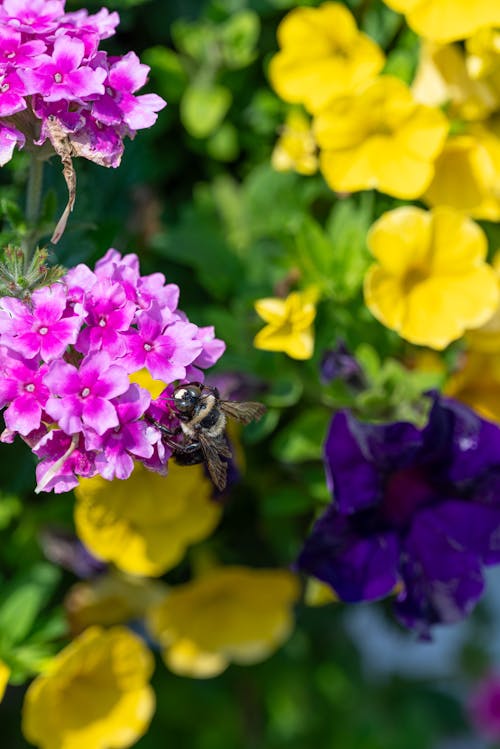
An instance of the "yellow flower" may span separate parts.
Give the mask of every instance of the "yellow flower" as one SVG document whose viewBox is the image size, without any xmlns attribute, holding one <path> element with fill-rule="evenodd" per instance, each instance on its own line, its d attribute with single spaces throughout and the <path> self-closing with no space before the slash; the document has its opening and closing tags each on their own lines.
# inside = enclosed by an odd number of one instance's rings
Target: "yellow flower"
<svg viewBox="0 0 500 749">
<path fill-rule="evenodd" d="M 321 169 L 331 189 L 340 192 L 350 192 L 374 188 L 399 198 L 412 199 L 419 197 L 425 190 L 433 177 L 433 162 L 444 144 L 449 124 L 441 111 L 417 103 L 412 96 L 410 89 L 401 81 L 389 76 L 382 76 L 357 95 L 337 100 L 317 116 L 314 129 L 317 141 L 322 150 L 320 161 Z"/>
<path fill-rule="evenodd" d="M 299 595 L 298 579 L 286 570 L 268 570 L 239 567 L 214 568 L 193 581 L 174 588 L 164 601 L 150 611 L 149 626 L 153 634 L 164 648 L 164 660 L 171 670 L 182 675 L 203 678 L 219 675 L 232 662 L 243 664 L 254 663 L 264 659 L 277 649 L 289 635 L 293 626 L 292 607 Z"/>
<path fill-rule="evenodd" d="M 302 360 L 311 358 L 314 346 L 314 336 L 312 324 L 316 314 L 316 292 L 310 289 L 303 292 L 291 292 L 286 299 L 272 298 L 265 298 L 256 301 L 254 306 L 258 314 L 267 324 L 255 337 L 254 344 L 256 348 L 268 351 L 281 351 L 293 358 Z"/>
<path fill-rule="evenodd" d="M 310 175 L 316 173 L 318 166 L 318 160 L 316 154 L 316 145 L 309 121 L 299 110 L 291 110 L 288 115 L 279 139 L 275 146 L 271 158 L 272 167 L 277 171 L 288 171 L 292 170 L 304 175 Z"/>
<path fill-rule="evenodd" d="M 314 578 L 308 578 L 304 594 L 304 603 L 309 606 L 314 607 L 320 607 L 340 600 L 336 594 L 330 586 Z"/>
<path fill-rule="evenodd" d="M 345 6 L 339 3 L 327 2 L 317 8 L 296 8 L 285 17 L 278 29 L 278 39 L 281 49 L 271 60 L 269 71 L 271 84 L 282 99 L 289 102 L 302 104 L 311 112 L 317 112 L 331 100 L 349 93 L 358 86 L 375 77 L 384 66 L 384 55 L 376 43 L 357 29 L 353 16 Z"/>
<path fill-rule="evenodd" d="M 468 66 L 469 60 L 457 44 L 441 45 L 430 42 L 424 42 L 421 47 L 419 65 L 412 86 L 413 95 L 419 103 L 438 107 L 446 104 L 448 116 L 468 120 L 478 120 L 483 119 L 500 106 L 500 89 L 498 93 L 487 80 L 476 80 L 470 73 Z"/>
<path fill-rule="evenodd" d="M 36 678 L 27 691 L 23 709 L 23 733 L 28 741 L 43 749 L 120 749 L 131 746 L 146 732 L 155 708 L 154 694 L 148 683 L 153 670 L 153 658 L 141 640 L 124 628 L 118 627 L 105 631 L 95 627 L 88 629 L 55 657 L 46 673 Z"/>
<path fill-rule="evenodd" d="M 145 367 L 137 372 L 129 375 L 130 382 L 138 385 L 149 392 L 153 400 L 157 399 L 167 386 L 167 384 L 159 380 L 154 380 L 149 372 Z"/>
<path fill-rule="evenodd" d="M 465 356 L 464 363 L 461 369 L 450 378 L 445 388 L 446 394 L 464 402 L 485 418 L 500 423 L 500 354 L 489 354 L 476 351 L 469 351 Z"/>
<path fill-rule="evenodd" d="M 166 595 L 167 587 L 161 582 L 145 578 L 125 575 L 116 571 L 112 571 L 93 580 L 78 583 L 71 588 L 64 602 L 71 631 L 75 636 L 91 625 L 99 625 L 107 627 L 118 624 L 124 624 L 132 620 L 144 618 L 147 609 L 154 603 L 160 600 Z"/>
<path fill-rule="evenodd" d="M 10 677 L 11 671 L 9 667 L 0 659 L 0 703 L 2 700 Z"/>
<path fill-rule="evenodd" d="M 181 560 L 188 545 L 201 540 L 210 534 L 218 522 L 221 514 L 221 507 L 211 500 L 212 486 L 200 465 L 181 467 L 170 461 L 168 475 L 164 477 L 154 472 L 148 471 L 138 463 L 129 480 L 108 482 L 100 477 L 82 479 L 76 490 L 75 524 L 78 534 L 84 543 L 97 557 L 113 563 L 120 569 L 131 574 L 158 576 L 174 566 Z"/>
<path fill-rule="evenodd" d="M 405 14 L 409 26 L 419 35 L 436 41 L 445 42 L 461 39 L 472 36 L 478 30 L 485 27 L 500 26 L 500 4 L 495 0 L 385 0 L 386 4 L 394 10 Z"/>
<path fill-rule="evenodd" d="M 482 30 L 466 41 L 467 63 L 467 68 L 470 76 L 474 79 L 488 82 L 498 95 L 500 92 L 500 30 L 491 28 Z"/>
<path fill-rule="evenodd" d="M 500 354 L 500 304 L 493 314 L 484 325 L 472 331 L 468 331 L 466 335 L 468 346 L 472 351 L 481 353 Z M 497 280 L 500 290 L 500 252 L 498 252 L 494 258 L 492 264 L 497 276 Z"/>
<path fill-rule="evenodd" d="M 479 123 L 468 125 L 466 134 L 450 137 L 436 160 L 434 177 L 423 197 L 424 202 L 432 206 L 442 205 L 452 207 L 462 211 L 474 218 L 495 221 L 500 219 L 500 138 L 491 130 Z"/>
<path fill-rule="evenodd" d="M 372 314 L 384 324 L 412 343 L 442 349 L 462 335 L 466 329 L 481 326 L 492 315 L 499 301 L 499 292 L 495 272 L 486 262 L 487 240 L 481 228 L 471 220 L 454 210 L 442 207 L 429 212 L 413 207 L 402 207 L 384 214 L 371 228 L 368 239 L 369 248 L 378 262 L 369 269 L 365 279 L 365 301 Z"/>
</svg>

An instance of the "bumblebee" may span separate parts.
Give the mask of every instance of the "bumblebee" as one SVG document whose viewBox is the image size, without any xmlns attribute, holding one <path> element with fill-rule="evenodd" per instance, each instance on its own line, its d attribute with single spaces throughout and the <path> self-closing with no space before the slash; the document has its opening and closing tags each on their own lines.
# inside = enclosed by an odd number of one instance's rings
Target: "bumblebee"
<svg viewBox="0 0 500 749">
<path fill-rule="evenodd" d="M 225 489 L 227 481 L 227 459 L 231 458 L 232 454 L 227 442 L 225 433 L 227 416 L 243 424 L 247 424 L 262 417 L 266 409 L 263 404 L 256 402 L 245 402 L 222 400 L 217 388 L 194 382 L 176 387 L 172 396 L 173 410 L 180 423 L 179 427 L 173 430 L 156 421 L 152 422 L 163 433 L 163 440 L 171 449 L 176 462 L 181 465 L 190 465 L 205 463 L 212 481 L 221 492 Z M 182 434 L 182 442 L 175 439 Z"/>
</svg>

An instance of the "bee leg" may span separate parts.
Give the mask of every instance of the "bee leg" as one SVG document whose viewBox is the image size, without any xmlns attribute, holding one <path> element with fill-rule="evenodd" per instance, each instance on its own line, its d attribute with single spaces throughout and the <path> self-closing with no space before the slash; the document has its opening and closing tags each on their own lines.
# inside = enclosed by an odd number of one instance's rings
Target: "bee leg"
<svg viewBox="0 0 500 749">
<path fill-rule="evenodd" d="M 182 427 L 176 427 L 175 429 L 171 429 L 162 424 L 154 419 L 148 418 L 147 420 L 164 434 L 165 434 L 171 437 L 178 435 L 182 432 Z"/>
<path fill-rule="evenodd" d="M 193 454 L 200 450 L 201 446 L 199 442 L 195 441 L 185 444 L 174 442 L 176 441 L 166 439 L 165 443 L 173 449 L 177 454 L 188 455 Z"/>
</svg>

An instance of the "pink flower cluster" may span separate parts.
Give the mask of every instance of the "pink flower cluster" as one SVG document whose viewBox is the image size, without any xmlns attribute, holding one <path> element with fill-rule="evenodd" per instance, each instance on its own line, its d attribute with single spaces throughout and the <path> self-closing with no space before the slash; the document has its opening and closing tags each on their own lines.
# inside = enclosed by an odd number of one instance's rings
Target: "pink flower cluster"
<svg viewBox="0 0 500 749">
<path fill-rule="evenodd" d="M 151 427 L 147 416 L 169 423 L 171 416 L 166 399 L 169 388 L 155 402 L 148 391 L 131 381 L 129 376 L 144 369 L 155 379 L 171 386 L 175 381 L 203 380 L 202 369 L 212 366 L 225 350 L 224 342 L 214 337 L 213 327 L 200 328 L 189 322 L 185 314 L 177 308 L 179 293 L 177 285 L 166 283 L 162 273 L 140 276 L 138 257 L 132 253 L 123 257 L 115 250 L 109 250 L 93 271 L 83 264 L 71 269 L 61 281 L 33 292 L 28 303 L 12 297 L 0 298 L 0 408 L 4 408 L 5 429 L 1 441 L 11 442 L 18 433 L 41 460 L 37 467 L 38 490 L 65 492 L 78 484 L 77 476 L 91 477 L 100 473 L 105 479 L 127 478 L 133 470 L 133 460 L 139 460 L 153 470 L 164 471 L 170 453 L 163 443 L 158 429 Z"/>
<path fill-rule="evenodd" d="M 155 122 L 157 112 L 165 106 L 164 100 L 154 94 L 135 96 L 135 92 L 146 83 L 149 67 L 141 63 L 133 51 L 122 57 L 108 57 L 106 52 L 98 49 L 100 41 L 113 35 L 119 20 L 119 15 L 104 8 L 91 16 L 86 10 L 64 13 L 65 0 L 0 0 L 0 166 L 9 161 L 16 146 L 22 147 L 28 138 L 39 147 L 50 137 L 49 123 L 56 118 L 79 154 L 106 166 L 118 166 L 123 150 L 123 137 L 133 137 L 136 130 L 149 127 Z"/>
</svg>

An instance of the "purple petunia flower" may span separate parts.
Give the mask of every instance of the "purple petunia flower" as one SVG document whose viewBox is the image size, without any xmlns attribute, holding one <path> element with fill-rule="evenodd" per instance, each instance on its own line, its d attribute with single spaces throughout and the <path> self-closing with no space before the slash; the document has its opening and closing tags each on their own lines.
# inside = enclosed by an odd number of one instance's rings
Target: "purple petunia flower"
<svg viewBox="0 0 500 749">
<path fill-rule="evenodd" d="M 427 637 L 430 625 L 457 621 L 469 613 L 481 595 L 484 587 L 482 566 L 500 562 L 500 428 L 480 418 L 463 404 L 434 395 L 427 425 L 422 430 L 409 423 L 373 424 L 359 422 L 350 412 L 338 412 L 333 420 L 325 444 L 327 482 L 335 499 L 315 525 L 298 559 L 297 567 L 330 585 L 342 600 L 352 602 L 373 600 L 388 595 L 398 583 L 403 587 L 394 605 L 397 616 L 405 624 Z"/>
<path fill-rule="evenodd" d="M 474 687 L 467 702 L 467 706 L 470 717 L 478 732 L 483 736 L 491 741 L 498 741 L 500 738 L 500 674 L 493 672 L 483 677 Z"/>
</svg>

